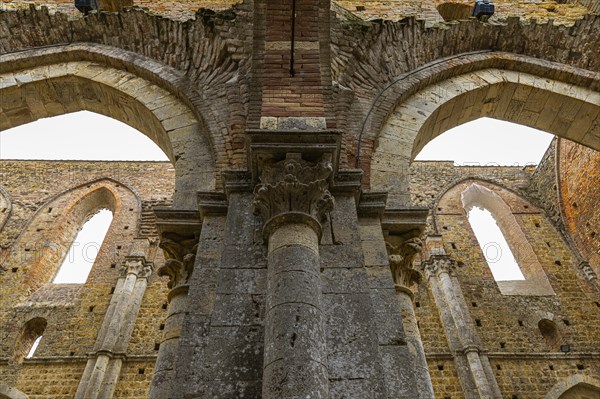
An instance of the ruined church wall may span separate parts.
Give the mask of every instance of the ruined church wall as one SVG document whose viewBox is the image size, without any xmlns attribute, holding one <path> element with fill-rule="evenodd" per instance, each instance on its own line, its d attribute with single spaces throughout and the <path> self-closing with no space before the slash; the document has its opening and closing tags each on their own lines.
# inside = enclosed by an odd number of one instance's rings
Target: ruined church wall
<svg viewBox="0 0 600 399">
<path fill-rule="evenodd" d="M 481 340 L 483 349 L 488 355 L 495 376 L 504 397 L 524 399 L 542 398 L 557 382 L 570 375 L 577 374 L 597 377 L 600 373 L 600 362 L 597 356 L 600 323 L 597 300 L 597 288 L 581 273 L 574 253 L 542 208 L 542 202 L 530 195 L 529 187 L 535 174 L 534 168 L 504 167 L 454 167 L 451 162 L 414 162 L 411 167 L 411 194 L 415 204 L 429 207 L 435 215 L 435 220 L 430 216 L 428 226 L 429 233 L 441 233 L 447 253 L 463 264 L 456 271 L 465 299 L 473 328 Z M 527 295 L 509 296 L 501 294 L 481 251 L 466 217 L 460 198 L 461 189 L 450 190 L 440 201 L 440 197 L 453 185 L 469 177 L 476 177 L 479 183 L 495 191 L 510 207 L 542 267 L 556 295 L 548 296 Z M 436 394 L 439 398 L 459 398 L 463 392 L 431 290 L 423 281 L 415 290 L 415 308 Z M 538 322 L 545 317 L 556 322 L 561 342 L 570 344 L 573 353 L 565 355 L 555 347 L 550 348 L 538 327 Z"/>
<path fill-rule="evenodd" d="M 72 398 L 80 381 L 88 355 L 92 350 L 119 275 L 119 270 L 134 237 L 145 237 L 153 241 L 149 255 L 156 266 L 165 262 L 161 251 L 156 250 L 157 236 L 152 208 L 170 205 L 174 182 L 174 171 L 170 163 L 134 162 L 43 161 L 4 161 L 0 161 L 0 185 L 12 200 L 12 210 L 5 227 L 0 233 L 0 263 L 3 267 L 0 276 L 3 295 L 0 323 L 2 327 L 0 339 L 0 380 L 35 398 Z M 39 215 L 47 212 L 45 205 L 54 198 L 69 198 L 69 193 L 79 186 L 85 193 L 86 185 L 100 179 L 110 179 L 116 190 L 131 190 L 130 199 L 122 198 L 123 216 L 114 221 L 86 283 L 81 285 L 47 283 L 34 290 L 27 284 L 28 262 L 6 264 L 17 255 L 32 259 L 30 254 L 40 242 L 24 243 L 22 238 L 31 234 L 41 234 L 49 225 L 38 225 Z M 116 397 L 143 398 L 147 396 L 166 312 L 167 287 L 165 281 L 154 274 L 149 280 L 127 350 L 127 358 L 116 391 Z M 34 357 L 19 364 L 14 361 L 15 346 L 24 323 L 33 317 L 44 317 L 48 323 Z"/>
</svg>

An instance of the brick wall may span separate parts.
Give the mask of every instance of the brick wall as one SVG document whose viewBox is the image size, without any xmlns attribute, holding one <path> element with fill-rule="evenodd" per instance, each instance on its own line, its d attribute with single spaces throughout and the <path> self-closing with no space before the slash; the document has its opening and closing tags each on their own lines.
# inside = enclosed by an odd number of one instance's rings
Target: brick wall
<svg viewBox="0 0 600 399">
<path fill-rule="evenodd" d="M 564 222 L 567 230 L 573 239 L 584 260 L 588 261 L 597 274 L 600 274 L 600 212 L 598 212 L 598 204 L 600 198 L 600 153 L 566 140 L 561 140 L 559 153 L 560 159 L 560 197 Z"/>
</svg>

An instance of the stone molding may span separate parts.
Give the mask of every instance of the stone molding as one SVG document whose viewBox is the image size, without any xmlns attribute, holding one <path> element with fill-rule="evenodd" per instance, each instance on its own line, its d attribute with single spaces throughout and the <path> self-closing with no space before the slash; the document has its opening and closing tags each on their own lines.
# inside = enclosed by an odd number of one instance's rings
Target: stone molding
<svg viewBox="0 0 600 399">
<path fill-rule="evenodd" d="M 334 199 L 329 190 L 329 178 L 333 172 L 333 165 L 327 158 L 317 163 L 308 162 L 302 159 L 299 153 L 289 153 L 285 160 L 265 165 L 260 176 L 260 183 L 254 189 L 254 201 L 255 213 L 261 214 L 264 224 L 264 230 L 266 237 L 278 225 L 283 222 L 293 222 L 303 218 L 315 220 L 310 225 L 317 223 L 320 236 L 320 221 L 334 208 Z M 292 215 L 294 220 L 289 220 Z"/>
<path fill-rule="evenodd" d="M 358 202 L 358 214 L 361 216 L 375 216 L 382 217 L 386 206 L 388 194 L 388 190 L 374 190 L 370 191 L 365 191 L 361 192 L 359 201 Z"/>
<path fill-rule="evenodd" d="M 202 219 L 206 216 L 217 215 L 226 215 L 228 210 L 228 203 L 226 195 L 224 193 L 211 191 L 198 191 L 197 196 L 197 200 L 199 212 Z"/>
</svg>

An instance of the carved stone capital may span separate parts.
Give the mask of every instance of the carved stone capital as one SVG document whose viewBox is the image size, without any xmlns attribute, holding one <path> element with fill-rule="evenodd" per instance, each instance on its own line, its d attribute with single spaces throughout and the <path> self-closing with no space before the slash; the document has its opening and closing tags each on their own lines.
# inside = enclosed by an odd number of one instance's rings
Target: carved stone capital
<svg viewBox="0 0 600 399">
<path fill-rule="evenodd" d="M 168 287 L 172 289 L 187 283 L 192 274 L 194 266 L 195 258 L 198 245 L 198 238 L 192 237 L 170 232 L 166 232 L 162 234 L 159 246 L 163 251 L 166 259 L 165 264 L 158 269 L 158 276 L 169 276 L 169 280 Z"/>
<path fill-rule="evenodd" d="M 411 238 L 396 246 L 386 242 L 386 247 L 388 251 L 388 257 L 391 270 L 395 285 L 398 287 L 410 288 L 414 284 L 420 282 L 422 277 L 420 272 L 413 268 L 413 261 L 415 256 L 421 252 L 422 242 L 419 238 Z"/>
<path fill-rule="evenodd" d="M 594 271 L 588 261 L 581 261 L 578 266 L 579 268 L 584 274 L 587 280 L 590 281 L 594 280 L 598 278 L 597 274 Z"/>
<path fill-rule="evenodd" d="M 437 276 L 443 273 L 446 273 L 450 275 L 454 273 L 454 271 L 458 265 L 458 263 L 448 255 L 431 255 L 430 258 L 423 262 L 421 266 L 427 272 L 428 277 Z"/>
<path fill-rule="evenodd" d="M 148 278 L 151 274 L 153 270 L 151 264 L 149 264 L 142 259 L 128 259 L 122 264 L 120 272 L 122 277 L 125 277 L 129 274 L 133 274 L 139 278 Z"/>
<path fill-rule="evenodd" d="M 328 180 L 333 171 L 332 162 L 324 161 L 317 163 L 312 163 L 302 160 L 299 154 L 289 154 L 285 160 L 264 166 L 260 178 L 260 183 L 254 189 L 254 202 L 255 212 L 261 215 L 265 224 L 265 234 L 268 235 L 272 223 L 281 218 L 286 219 L 286 215 L 295 214 L 294 220 L 298 220 L 299 216 L 304 215 L 319 223 L 334 207 L 334 198 L 328 190 L 329 185 Z"/>
</svg>

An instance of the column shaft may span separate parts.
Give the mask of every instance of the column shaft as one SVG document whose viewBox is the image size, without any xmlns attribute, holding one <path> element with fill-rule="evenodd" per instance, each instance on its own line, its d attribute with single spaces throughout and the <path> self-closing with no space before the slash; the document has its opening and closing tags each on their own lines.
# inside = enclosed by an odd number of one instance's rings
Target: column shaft
<svg viewBox="0 0 600 399">
<path fill-rule="evenodd" d="M 183 286 L 178 286 L 169 293 L 169 301 L 168 314 L 165 323 L 165 327 L 163 335 L 163 340 L 160 345 L 153 377 L 149 394 L 149 399 L 163 399 L 171 397 L 172 393 L 172 383 L 175 378 L 175 362 L 179 346 L 179 339 L 183 323 L 188 307 L 188 285 Z"/>
<path fill-rule="evenodd" d="M 310 398 L 328 398 L 328 392 L 324 323 L 321 299 L 321 284 L 317 233 L 308 224 L 295 223 L 282 225 L 269 236 L 268 279 L 265 325 L 265 338 L 263 388 L 263 399 Z"/>
<path fill-rule="evenodd" d="M 412 296 L 407 292 L 408 288 L 402 288 L 398 290 L 398 297 L 407 345 L 410 353 L 413 358 L 415 367 L 416 379 L 418 386 L 419 399 L 434 399 L 434 394 L 424 348 L 422 342 L 413 305 Z"/>
</svg>

